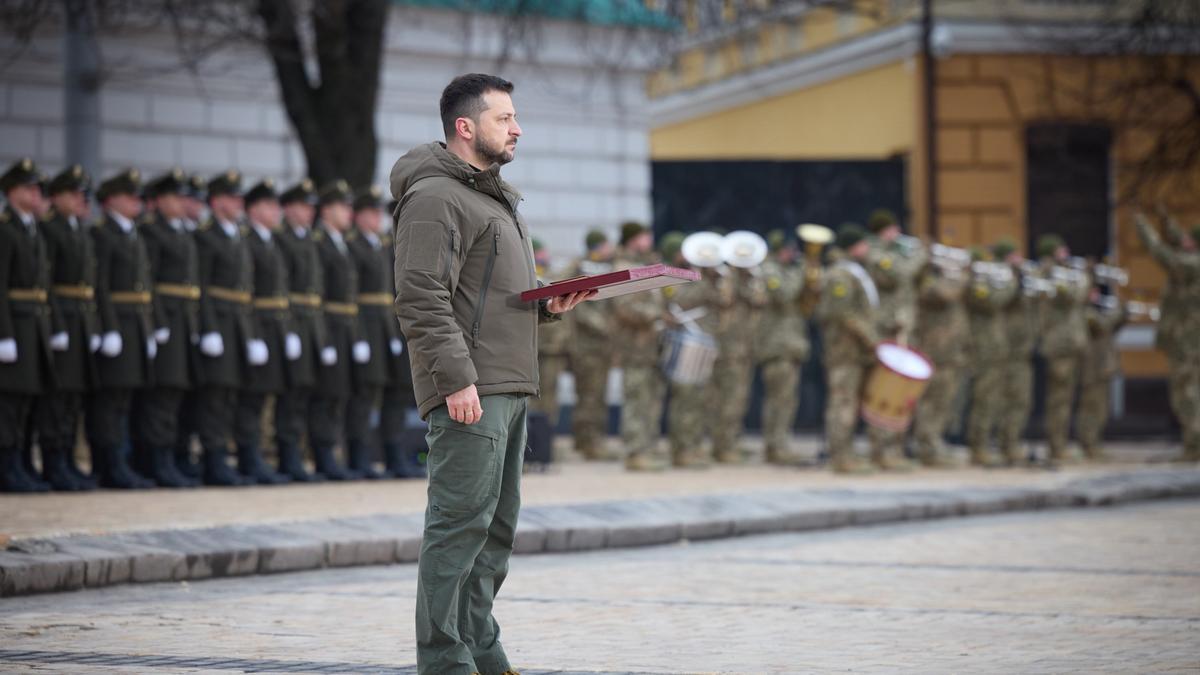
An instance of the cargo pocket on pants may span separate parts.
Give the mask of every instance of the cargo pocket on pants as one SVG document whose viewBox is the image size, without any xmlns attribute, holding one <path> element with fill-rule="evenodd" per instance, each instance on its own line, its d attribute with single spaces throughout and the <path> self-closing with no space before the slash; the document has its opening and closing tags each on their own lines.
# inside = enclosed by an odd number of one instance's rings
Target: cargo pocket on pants
<svg viewBox="0 0 1200 675">
<path fill-rule="evenodd" d="M 478 513 L 489 500 L 497 497 L 496 477 L 500 451 L 499 432 L 450 422 L 448 426 L 431 421 L 427 437 L 429 447 L 428 464 L 430 475 L 429 506 L 431 510 L 442 515 L 459 516 Z"/>
</svg>

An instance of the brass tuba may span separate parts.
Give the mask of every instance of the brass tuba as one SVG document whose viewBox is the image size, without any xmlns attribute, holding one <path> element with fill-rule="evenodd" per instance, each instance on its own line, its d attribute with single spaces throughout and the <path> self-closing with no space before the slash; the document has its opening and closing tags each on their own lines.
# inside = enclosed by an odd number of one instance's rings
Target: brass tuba
<svg viewBox="0 0 1200 675">
<path fill-rule="evenodd" d="M 806 317 L 811 316 L 819 301 L 822 282 L 822 273 L 821 254 L 824 247 L 833 242 L 835 233 L 829 228 L 821 225 L 808 223 L 799 225 L 796 230 L 799 238 L 804 243 L 806 264 L 804 274 L 804 284 L 801 295 L 801 310 Z"/>
</svg>

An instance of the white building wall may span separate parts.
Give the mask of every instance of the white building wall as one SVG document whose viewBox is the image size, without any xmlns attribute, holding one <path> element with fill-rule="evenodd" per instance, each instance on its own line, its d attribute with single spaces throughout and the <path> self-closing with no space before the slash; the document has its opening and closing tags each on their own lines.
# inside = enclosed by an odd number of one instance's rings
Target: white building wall
<svg viewBox="0 0 1200 675">
<path fill-rule="evenodd" d="M 510 44 L 511 57 L 498 69 L 497 21 L 492 17 L 433 11 L 395 10 L 389 26 L 376 125 L 379 142 L 376 182 L 385 187 L 393 161 L 414 145 L 442 138 L 437 106 L 441 89 L 454 75 L 473 71 L 494 72 L 515 82 L 518 117 L 524 132 L 515 161 L 504 169 L 505 176 L 525 194 L 522 208 L 537 235 L 562 258 L 579 252 L 586 229 L 599 226 L 614 236 L 620 220 L 650 221 L 650 176 L 647 103 L 642 84 L 645 71 L 627 51 L 627 32 L 560 22 L 541 22 L 521 44 Z M 111 77 L 101 89 L 99 150 L 102 176 L 131 165 L 149 176 L 176 166 L 208 176 L 236 166 L 252 180 L 267 175 L 287 183 L 303 177 L 306 162 L 279 99 L 272 66 L 264 51 L 254 46 L 233 47 L 205 61 L 198 75 L 170 67 L 179 59 L 166 35 L 143 35 L 104 39 L 103 56 Z M 45 171 L 55 172 L 66 164 L 61 36 L 47 35 L 34 43 L 23 59 L 0 71 L 0 165 L 31 155 Z"/>
</svg>

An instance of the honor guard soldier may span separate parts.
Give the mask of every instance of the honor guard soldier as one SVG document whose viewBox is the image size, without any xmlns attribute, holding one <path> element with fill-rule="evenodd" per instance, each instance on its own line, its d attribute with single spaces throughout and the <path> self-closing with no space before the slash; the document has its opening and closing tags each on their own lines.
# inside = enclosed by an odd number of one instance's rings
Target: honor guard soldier
<svg viewBox="0 0 1200 675">
<path fill-rule="evenodd" d="M 1029 456 L 1019 445 L 1032 409 L 1033 401 L 1033 357 L 1038 340 L 1040 315 L 1046 288 L 1034 275 L 1035 267 L 1018 252 L 1016 244 L 1008 239 L 993 244 L 993 255 L 996 260 L 1008 263 L 1017 279 L 1020 290 L 1004 308 L 1004 320 L 1006 325 L 1008 354 L 1003 382 L 1004 391 L 1000 417 L 1000 454 L 1013 464 L 1027 463 Z"/>
<path fill-rule="evenodd" d="M 86 421 L 94 474 L 98 476 L 100 486 L 127 489 L 151 488 L 155 483 L 134 472 L 127 463 L 128 437 L 133 394 L 138 389 L 152 385 L 153 363 L 158 347 L 153 334 L 153 282 L 148 254 L 134 222 L 142 210 L 140 174 L 130 168 L 106 180 L 98 187 L 97 196 L 104 211 L 103 221 L 92 229 L 97 264 L 95 293 L 102 333 L 101 345 L 97 356 L 98 386 L 89 399 Z"/>
<path fill-rule="evenodd" d="M 383 391 L 394 375 L 393 359 L 403 351 L 398 322 L 392 309 L 393 298 L 392 273 L 389 269 L 389 256 L 382 238 L 382 192 L 375 185 L 357 195 L 353 202 L 353 227 L 345 238 L 353 261 L 357 283 L 358 333 L 369 346 L 369 360 L 362 363 L 356 362 L 353 369 L 353 391 L 347 406 L 345 429 L 346 447 L 349 468 L 369 479 L 384 478 L 373 466 L 372 417 L 378 418 Z"/>
<path fill-rule="evenodd" d="M 808 329 L 801 309 L 805 287 L 805 270 L 794 242 L 790 242 L 782 230 L 770 232 L 767 239 L 772 255 L 763 265 L 767 304 L 763 312 L 763 320 L 757 331 L 756 359 L 761 366 L 764 389 L 763 404 L 763 433 L 766 444 L 765 460 L 771 464 L 794 465 L 801 462 L 791 445 L 792 430 L 798 408 L 801 371 L 809 353 Z"/>
<path fill-rule="evenodd" d="M 35 215 L 41 195 L 38 182 L 40 177 L 32 160 L 24 158 L 8 169 L 0 178 L 0 189 L 6 196 L 7 204 L 0 216 L 0 489 L 6 492 L 45 492 L 51 487 L 29 472 L 23 454 L 35 397 L 51 392 L 55 384 L 51 351 L 51 307 L 48 303 L 48 292 L 51 278 L 45 243 L 39 231 Z M 60 332 L 54 336 L 61 343 Z"/>
<path fill-rule="evenodd" d="M 1059 464 L 1077 459 L 1067 448 L 1072 405 L 1079 380 L 1079 361 L 1087 347 L 1087 328 L 1085 312 L 1090 284 L 1086 272 L 1078 267 L 1064 241 L 1058 235 L 1048 234 L 1039 238 L 1037 248 L 1043 275 L 1054 283 L 1054 295 L 1043 318 L 1040 349 L 1046 361 L 1046 382 L 1045 427 L 1051 465 Z"/>
<path fill-rule="evenodd" d="M 397 478 L 423 478 L 427 476 L 424 430 L 420 428 L 419 439 L 417 434 L 409 433 L 409 414 L 417 410 L 407 343 L 396 320 L 398 344 L 389 343 L 389 380 L 383 392 L 380 415 L 380 425 L 387 476 Z M 393 234 L 381 235 L 381 241 L 386 260 L 387 288 L 390 295 L 395 293 L 395 264 L 397 256 Z M 397 211 L 397 202 L 393 200 L 388 203 L 385 213 L 390 220 Z M 394 351 L 398 345 L 400 352 Z M 395 316 L 394 309 L 390 316 Z"/>
<path fill-rule="evenodd" d="M 324 313 L 326 338 L 322 351 L 322 366 L 318 374 L 310 436 L 317 472 L 332 480 L 357 480 L 361 475 L 340 465 L 334 455 L 334 446 L 345 430 L 345 414 L 353 383 L 353 364 L 363 365 L 370 361 L 371 351 L 370 344 L 360 338 L 357 298 L 358 282 L 356 268 L 344 236 L 352 224 L 352 194 L 345 180 L 335 180 L 321 188 L 318 199 L 318 228 L 314 235 L 317 241 L 323 285 L 322 309 Z"/>
<path fill-rule="evenodd" d="M 1085 311 L 1088 330 L 1088 343 L 1081 364 L 1081 388 L 1078 406 L 1076 428 L 1081 447 L 1086 458 L 1093 461 L 1101 461 L 1107 458 L 1101 444 L 1103 433 L 1109 414 L 1109 394 L 1113 378 L 1118 374 L 1120 367 L 1115 335 L 1129 319 L 1128 307 L 1114 295 L 1102 295 L 1098 285 L 1090 288 L 1089 305 Z"/>
<path fill-rule="evenodd" d="M 192 443 L 198 432 L 196 417 L 198 380 L 192 389 L 186 392 L 180 408 L 178 420 L 178 434 L 175 450 L 175 463 L 177 468 L 185 477 L 198 482 L 201 477 L 201 467 L 192 460 Z M 207 182 L 203 177 L 194 174 L 187 178 L 187 185 L 184 195 L 185 217 L 183 222 L 184 228 L 189 234 L 194 234 L 205 219 L 207 196 Z"/>
<path fill-rule="evenodd" d="M 292 331 L 300 338 L 300 357 L 287 363 L 287 390 L 276 397 L 275 423 L 278 470 L 295 481 L 307 482 L 324 479 L 318 474 L 309 473 L 305 467 L 302 454 L 302 441 L 314 418 L 311 403 L 325 343 L 324 319 L 321 309 L 321 264 L 317 244 L 312 233 L 317 195 L 312 181 L 305 179 L 281 193 L 280 200 L 283 211 L 283 222 L 277 233 L 277 243 L 287 262 L 288 297 Z"/>
<path fill-rule="evenodd" d="M 163 487 L 192 487 L 200 484 L 195 479 L 185 476 L 176 465 L 175 447 L 179 436 L 179 420 L 185 395 L 195 386 L 196 357 L 193 348 L 193 337 L 199 334 L 199 307 L 200 293 L 196 245 L 192 235 L 186 228 L 185 194 L 188 187 L 185 174 L 178 167 L 152 180 L 146 187 L 147 196 L 152 196 L 156 204 L 155 212 L 144 220 L 139 232 L 149 258 L 154 291 L 155 340 L 158 350 L 153 365 L 153 386 L 135 394 L 134 449 L 137 469 Z"/>
<path fill-rule="evenodd" d="M 278 484 L 290 482 L 290 478 L 275 471 L 264 462 L 261 453 L 262 423 L 267 397 L 284 393 L 287 389 L 286 369 L 303 355 L 303 347 L 299 335 L 292 330 L 289 312 L 287 259 L 276 239 L 275 232 L 279 225 L 281 211 L 273 181 L 265 179 L 251 188 L 244 196 L 244 208 L 248 225 L 243 228 L 243 237 L 252 260 L 253 271 L 252 333 L 264 342 L 267 351 L 265 362 L 248 367 L 242 388 L 239 392 L 234 431 L 240 473 L 260 484 Z"/>
<path fill-rule="evenodd" d="M 244 383 L 250 367 L 265 365 L 268 356 L 266 344 L 253 334 L 252 304 L 253 262 L 237 222 L 244 215 L 240 172 L 230 170 L 211 179 L 206 188 L 211 215 L 196 234 L 202 294 L 200 305 L 200 389 L 197 399 L 197 421 L 203 453 L 203 479 L 206 485 L 231 486 L 250 484 L 254 479 L 242 476 L 227 464 L 232 441 L 238 392 Z"/>
<path fill-rule="evenodd" d="M 970 358 L 972 369 L 971 408 L 967 424 L 967 441 L 971 464 L 979 466 L 992 467 L 1011 462 L 1018 458 L 997 457 L 990 452 L 990 443 L 1001 422 L 1008 352 L 1009 353 L 1007 324 L 1004 309 L 1015 297 L 1019 291 L 1016 278 L 1007 263 L 994 263 L 985 260 L 989 255 L 982 249 L 973 249 L 969 281 L 966 297 L 970 330 Z"/>
<path fill-rule="evenodd" d="M 35 405 L 35 424 L 41 449 L 43 478 L 56 490 L 90 490 L 96 487 L 95 481 L 81 472 L 75 461 L 75 446 L 85 395 L 97 384 L 93 355 L 100 345 L 100 330 L 94 295 L 96 265 L 92 240 L 85 226 L 90 210 L 88 195 L 90 178 L 80 165 L 73 165 L 54 177 L 49 184 L 50 211 L 41 226 L 52 276 L 50 300 L 54 313 L 61 321 L 61 327 L 51 339 L 57 388 L 39 397 Z"/>
<path fill-rule="evenodd" d="M 618 458 L 606 446 L 608 419 L 607 385 L 614 358 L 614 347 L 612 339 L 613 322 L 608 302 L 584 302 L 572 312 L 572 339 L 570 359 L 575 381 L 576 402 L 572 417 L 575 450 L 588 460 L 610 460 Z M 585 239 L 586 253 L 571 272 L 570 276 L 594 275 L 611 272 L 613 268 L 614 246 L 600 229 L 588 232 Z"/>
<path fill-rule="evenodd" d="M 187 187 L 184 193 L 185 216 L 184 224 L 187 231 L 194 233 L 204 219 L 207 200 L 207 183 L 204 178 L 198 175 L 193 175 L 188 178 Z"/>
</svg>

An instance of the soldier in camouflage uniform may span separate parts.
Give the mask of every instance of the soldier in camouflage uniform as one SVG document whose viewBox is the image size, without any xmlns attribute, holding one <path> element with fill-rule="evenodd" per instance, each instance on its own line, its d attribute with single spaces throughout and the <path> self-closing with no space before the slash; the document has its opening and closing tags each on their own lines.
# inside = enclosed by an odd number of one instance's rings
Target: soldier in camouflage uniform
<svg viewBox="0 0 1200 675">
<path fill-rule="evenodd" d="M 1124 304 L 1119 302 L 1113 307 L 1103 305 L 1100 289 L 1094 286 L 1090 291 L 1090 303 L 1085 312 L 1088 330 L 1088 343 L 1080 365 L 1081 390 L 1077 413 L 1077 434 L 1084 453 L 1089 460 L 1098 461 L 1105 458 L 1100 444 L 1104 428 L 1108 419 L 1110 386 L 1113 378 L 1119 372 L 1119 357 L 1115 339 L 1116 333 L 1127 321 L 1129 316 Z"/>
<path fill-rule="evenodd" d="M 878 289 L 880 303 L 878 332 L 884 340 L 893 340 L 902 345 L 909 345 L 916 322 L 917 306 L 917 278 L 929 259 L 919 240 L 902 234 L 899 222 L 893 213 L 885 209 L 880 209 L 871 214 L 868 224 L 873 234 L 867 268 Z M 873 427 L 870 431 L 872 460 L 880 469 L 901 471 L 912 470 L 913 464 L 903 457 L 902 445 L 904 434 Z"/>
<path fill-rule="evenodd" d="M 611 309 L 608 302 L 584 302 L 576 307 L 570 320 L 572 337 L 569 357 L 575 380 L 576 402 L 572 418 L 575 449 L 589 460 L 617 459 L 606 448 L 608 417 L 608 405 L 606 397 L 608 377 L 614 358 Z M 570 272 L 569 276 L 593 275 L 612 271 L 614 249 L 603 231 L 592 230 L 586 236 L 587 253 Z"/>
<path fill-rule="evenodd" d="M 1200 241 L 1200 226 L 1193 228 L 1191 232 L 1182 234 L 1177 249 L 1164 244 L 1153 226 L 1140 214 L 1137 219 L 1137 231 L 1144 245 L 1166 273 L 1167 281 L 1160 304 L 1161 317 L 1156 331 L 1156 346 L 1166 353 L 1169 362 L 1168 381 L 1171 406 L 1182 428 L 1183 444 L 1183 461 L 1200 462 L 1200 340 L 1195 336 L 1200 335 L 1200 268 L 1200 253 L 1197 246 Z"/>
<path fill-rule="evenodd" d="M 1087 329 L 1085 311 L 1090 285 L 1084 272 L 1066 267 L 1070 253 L 1061 238 L 1053 234 L 1040 237 L 1037 247 L 1043 275 L 1055 283 L 1055 293 L 1047 308 L 1042 324 L 1041 351 L 1046 361 L 1046 412 L 1045 427 L 1049 450 L 1049 461 L 1054 464 L 1075 459 L 1067 451 L 1072 402 L 1079 379 L 1079 361 L 1087 345 Z"/>
<path fill-rule="evenodd" d="M 801 308 L 805 283 L 804 263 L 799 259 L 795 242 L 790 242 L 782 230 L 769 232 L 768 243 L 773 254 L 763 265 L 767 302 L 757 334 L 756 357 L 761 368 L 764 388 L 762 422 L 766 461 L 773 464 L 792 465 L 799 463 L 800 459 L 791 446 L 791 437 L 798 406 L 801 370 L 809 355 L 808 329 Z"/>
<path fill-rule="evenodd" d="M 531 401 L 531 412 L 544 413 L 552 430 L 557 428 L 559 408 L 558 391 L 557 385 L 560 374 L 568 370 L 570 358 L 568 351 L 571 342 L 572 332 L 568 326 L 560 326 L 553 330 L 538 330 L 539 343 L 538 350 L 540 395 Z M 558 279 L 550 275 L 550 259 L 549 252 L 540 240 L 535 238 L 532 242 L 537 278 L 549 283 Z"/>
<path fill-rule="evenodd" d="M 917 459 L 925 466 L 935 468 L 949 468 L 958 465 L 947 453 L 944 442 L 944 433 L 952 415 L 956 396 L 961 386 L 967 361 L 967 345 L 970 327 L 964 298 L 968 282 L 967 271 L 931 264 L 923 272 L 918 283 L 919 305 L 913 338 L 915 346 L 932 361 L 935 369 L 915 412 L 914 431 Z"/>
<path fill-rule="evenodd" d="M 879 297 L 873 281 L 862 265 L 871 250 L 865 230 L 856 224 L 846 223 L 839 230 L 836 243 L 845 256 L 828 268 L 823 284 L 821 298 L 815 315 L 820 323 L 825 347 L 823 357 L 829 393 L 825 417 L 826 445 L 831 458 L 833 470 L 838 473 L 870 473 L 872 466 L 855 455 L 853 445 L 855 428 L 858 420 L 862 389 L 867 372 L 875 360 L 874 351 L 880 340 L 876 327 Z"/>
<path fill-rule="evenodd" d="M 625 465 L 629 471 L 656 471 L 665 469 L 667 464 L 657 450 L 666 384 L 658 368 L 659 335 L 665 309 L 662 291 L 656 290 L 620 296 L 610 300 L 615 327 L 613 341 L 620 345 L 623 374 L 623 402 L 621 433 L 626 453 Z M 648 264 L 654 260 L 652 235 L 649 230 L 637 223 L 626 223 L 622 229 L 623 251 L 613 267 L 617 270 Z"/>
<path fill-rule="evenodd" d="M 998 466 L 1004 463 L 1003 459 L 996 458 L 989 450 L 991 436 L 998 426 L 1003 400 L 1003 383 L 1008 353 L 1007 330 L 1003 308 L 1010 303 L 1018 292 L 1017 281 L 1007 266 L 992 268 L 1009 272 L 1009 276 L 992 275 L 972 269 L 966 296 L 970 329 L 970 357 L 973 374 L 971 393 L 971 408 L 967 426 L 967 440 L 971 463 L 978 466 Z M 974 249 L 972 259 L 983 260 L 988 255 L 981 249 Z"/>
<path fill-rule="evenodd" d="M 1018 464 L 1026 460 L 1025 454 L 1020 447 L 1020 440 L 1032 409 L 1033 393 L 1033 357 L 1038 339 L 1041 303 L 1040 296 L 1030 285 L 1026 263 L 1013 242 L 1005 240 L 993 245 L 993 254 L 996 260 L 1007 262 L 1012 269 L 1020 290 L 1003 309 L 1008 354 L 1006 368 L 1002 382 L 1003 391 L 999 424 L 999 437 L 1001 453 L 1010 463 Z"/>
<path fill-rule="evenodd" d="M 726 308 L 717 333 L 718 355 L 713 367 L 713 375 L 709 389 L 709 406 L 714 457 L 718 463 L 737 464 L 745 461 L 747 453 L 740 443 L 754 372 L 754 350 L 757 333 L 767 299 L 765 282 L 759 269 L 729 267 L 727 282 L 733 286 L 733 303 Z"/>
</svg>

